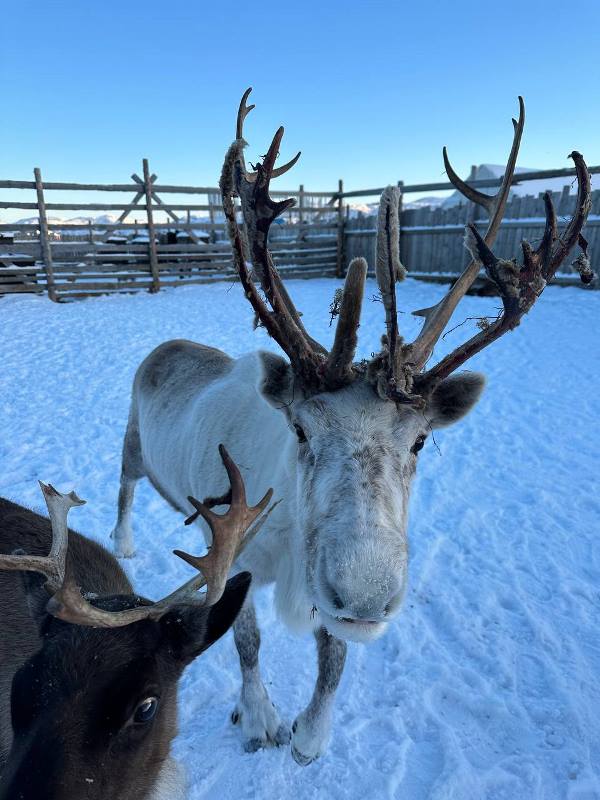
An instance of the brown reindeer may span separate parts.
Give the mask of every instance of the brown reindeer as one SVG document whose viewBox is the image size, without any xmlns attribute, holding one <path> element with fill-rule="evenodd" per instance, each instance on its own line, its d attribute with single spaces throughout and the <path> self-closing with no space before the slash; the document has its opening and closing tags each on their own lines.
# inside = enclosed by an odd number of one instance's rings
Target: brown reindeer
<svg viewBox="0 0 600 800">
<path fill-rule="evenodd" d="M 200 515 L 209 523 L 213 537 L 210 552 L 201 558 L 174 551 L 201 572 L 163 600 L 153 603 L 137 595 L 116 560 L 104 548 L 66 527 L 69 509 L 82 503 L 73 492 L 65 496 L 42 484 L 50 520 L 5 499 L 0 499 L 0 642 L 0 800 L 140 800 L 184 797 L 185 784 L 181 770 L 169 756 L 171 742 L 177 731 L 177 685 L 183 669 L 229 629 L 244 601 L 252 578 L 245 571 L 226 581 L 233 559 L 262 526 L 271 491 L 254 507 L 247 506 L 242 475 L 223 447 L 220 453 L 231 483 L 230 509 L 220 516 L 192 497 L 196 511 L 190 521 Z M 207 594 L 193 596 L 206 582 Z"/>
</svg>

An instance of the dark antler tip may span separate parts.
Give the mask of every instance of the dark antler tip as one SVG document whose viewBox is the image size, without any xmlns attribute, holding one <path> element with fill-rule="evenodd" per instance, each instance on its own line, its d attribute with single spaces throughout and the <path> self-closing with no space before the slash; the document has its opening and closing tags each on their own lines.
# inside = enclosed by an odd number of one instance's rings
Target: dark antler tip
<svg viewBox="0 0 600 800">
<path fill-rule="evenodd" d="M 197 558 L 192 555 L 180 550 L 172 550 L 173 554 L 180 558 L 192 566 L 196 565 Z"/>
</svg>

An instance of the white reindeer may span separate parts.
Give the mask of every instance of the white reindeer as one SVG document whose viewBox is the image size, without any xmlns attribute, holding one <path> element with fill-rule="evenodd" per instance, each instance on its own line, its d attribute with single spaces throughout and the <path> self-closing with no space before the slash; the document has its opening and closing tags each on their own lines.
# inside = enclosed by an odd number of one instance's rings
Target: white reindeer
<svg viewBox="0 0 600 800">
<path fill-rule="evenodd" d="M 240 465 L 253 465 L 246 478 L 251 495 L 267 483 L 282 501 L 238 564 L 253 573 L 255 586 L 274 583 L 277 609 L 284 621 L 296 631 L 314 630 L 318 653 L 318 677 L 312 700 L 292 725 L 292 754 L 304 766 L 323 754 L 329 734 L 333 698 L 345 663 L 346 640 L 368 642 L 381 635 L 400 608 L 407 578 L 407 515 L 410 487 L 420 449 L 431 430 L 456 422 L 476 404 L 485 382 L 479 373 L 450 374 L 493 340 L 517 325 L 577 241 L 589 207 L 590 181 L 582 155 L 573 153 L 579 184 L 577 212 L 561 238 L 557 237 L 556 218 L 548 195 L 546 233 L 537 251 L 524 243 L 524 267 L 496 258 L 490 251 L 506 205 L 524 123 L 523 102 L 504 179 L 496 197 L 489 197 L 462 183 L 445 158 L 448 175 L 463 194 L 489 211 L 491 219 L 483 239 L 472 224 L 467 239 L 473 260 L 438 306 L 418 313 L 427 318 L 415 342 L 405 343 L 398 334 L 395 283 L 405 272 L 399 261 L 397 189 L 385 190 L 379 212 L 376 273 L 386 315 L 382 352 L 368 362 L 353 362 L 367 265 L 364 259 L 354 259 L 348 269 L 333 347 L 330 353 L 309 336 L 273 264 L 267 245 L 270 224 L 295 201 L 273 201 L 268 194 L 271 178 L 284 173 L 299 157 L 279 169 L 273 168 L 284 130 L 280 128 L 256 173 L 247 171 L 243 156 L 243 121 L 253 106 L 246 106 L 249 89 L 240 103 L 236 140 L 227 153 L 220 184 L 237 271 L 244 291 L 259 320 L 290 360 L 269 352 L 257 352 L 234 359 L 217 349 L 188 341 L 168 341 L 150 354 L 137 370 L 124 446 L 118 521 L 113 534 L 116 552 L 123 557 L 134 554 L 130 512 L 136 481 L 145 476 L 176 509 L 185 508 L 187 497 L 208 486 L 213 497 L 204 502 L 217 506 L 225 502 L 225 475 L 219 473 L 215 443 L 224 442 Z M 243 678 L 241 697 L 231 719 L 241 724 L 246 750 L 253 751 L 269 743 L 284 744 L 291 738 L 261 682 L 258 664 L 260 636 L 251 599 L 233 625 Z M 432 368 L 424 368 L 455 307 L 478 274 L 482 262 L 503 300 L 504 312 L 494 321 Z M 243 235 L 236 222 L 233 196 L 240 196 L 245 228 Z M 249 256 L 265 295 L 260 294 L 247 261 Z"/>
</svg>

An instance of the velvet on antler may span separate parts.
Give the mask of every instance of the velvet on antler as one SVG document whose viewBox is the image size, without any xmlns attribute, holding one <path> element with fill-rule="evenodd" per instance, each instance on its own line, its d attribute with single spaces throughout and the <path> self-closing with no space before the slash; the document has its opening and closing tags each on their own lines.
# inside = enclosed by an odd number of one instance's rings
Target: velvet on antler
<svg viewBox="0 0 600 800">
<path fill-rule="evenodd" d="M 264 327 L 288 355 L 297 380 L 306 394 L 343 387 L 364 374 L 382 398 L 422 408 L 436 385 L 475 354 L 521 322 L 578 241 L 583 251 L 573 265 L 588 284 L 592 278 L 586 242 L 581 233 L 591 205 L 590 177 L 582 155 L 572 152 L 578 183 L 578 193 L 574 215 L 562 235 L 558 235 L 556 218 L 550 194 L 545 195 L 546 223 L 543 239 L 536 250 L 523 241 L 523 264 L 496 258 L 491 249 L 500 228 L 514 176 L 525 120 L 524 100 L 519 96 L 519 116 L 513 120 L 513 141 L 501 185 L 496 194 L 486 195 L 463 181 L 453 169 L 445 147 L 442 155 L 448 177 L 461 194 L 486 210 L 490 219 L 482 235 L 475 224 L 468 225 L 466 241 L 472 260 L 437 306 L 412 313 L 424 317 L 424 325 L 414 341 L 406 343 L 399 332 L 396 285 L 407 274 L 399 259 L 399 188 L 390 186 L 382 193 L 378 219 L 375 272 L 385 315 L 386 332 L 382 338 L 382 349 L 368 362 L 354 363 L 361 306 L 367 270 L 365 259 L 356 259 L 349 265 L 334 343 L 330 354 L 308 334 L 295 307 L 280 278 L 268 248 L 270 224 L 294 204 L 292 198 L 276 202 L 268 195 L 271 178 L 284 174 L 297 162 L 300 153 L 278 170 L 274 167 L 284 131 L 280 126 L 265 157 L 252 173 L 247 171 L 243 154 L 243 124 L 253 106 L 247 106 L 249 88 L 241 100 L 236 125 L 236 139 L 227 152 L 221 178 L 223 205 L 233 249 L 234 262 L 245 293 Z M 504 309 L 497 319 L 434 366 L 425 369 L 453 313 L 483 267 L 501 295 Z M 244 239 L 236 218 L 234 199 L 239 197 L 252 266 L 245 259 Z M 262 293 L 258 289 L 253 274 L 258 277 Z"/>
</svg>

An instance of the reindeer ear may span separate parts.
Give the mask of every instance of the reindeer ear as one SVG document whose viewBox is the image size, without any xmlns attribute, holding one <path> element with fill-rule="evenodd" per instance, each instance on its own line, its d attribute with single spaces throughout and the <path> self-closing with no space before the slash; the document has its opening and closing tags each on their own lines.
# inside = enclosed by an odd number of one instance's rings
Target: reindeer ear
<svg viewBox="0 0 600 800">
<path fill-rule="evenodd" d="M 259 355 L 262 363 L 263 371 L 259 389 L 266 400 L 273 406 L 287 413 L 294 399 L 300 399 L 295 393 L 295 384 L 293 371 L 288 361 L 280 356 L 266 351 L 261 351 Z"/>
<path fill-rule="evenodd" d="M 49 598 L 49 594 L 45 587 L 47 578 L 39 572 L 23 571 L 19 574 L 21 574 L 22 587 L 23 593 L 29 614 L 41 633 L 44 623 L 47 618 L 46 608 Z M 24 555 L 24 551 L 20 550 L 13 552 L 14 555 Z"/>
<path fill-rule="evenodd" d="M 213 644 L 227 632 L 235 620 L 244 603 L 251 581 L 251 573 L 242 572 L 227 581 L 224 593 L 219 601 L 210 607 L 195 607 L 191 605 L 182 605 L 170 610 L 160 621 L 168 636 L 171 651 L 177 660 L 188 664 Z"/>
<path fill-rule="evenodd" d="M 426 411 L 426 415 L 432 427 L 437 428 L 448 426 L 462 418 L 472 409 L 479 399 L 485 384 L 485 376 L 475 372 L 464 372 L 449 377 L 441 382 L 434 391 L 431 397 Z"/>
</svg>

